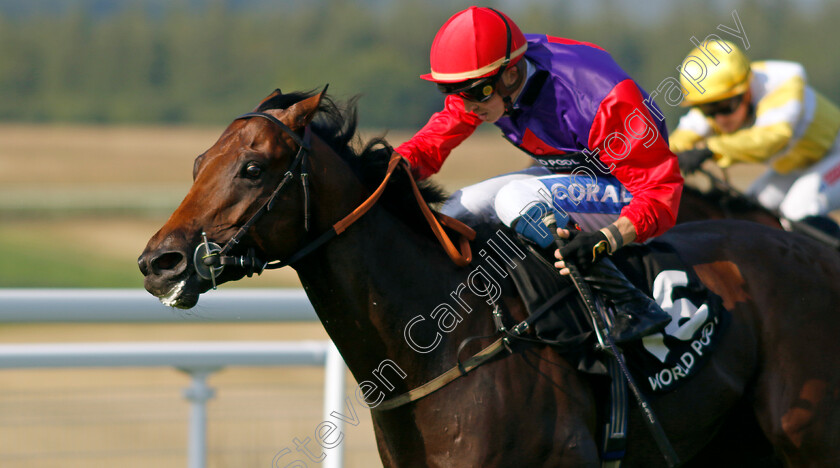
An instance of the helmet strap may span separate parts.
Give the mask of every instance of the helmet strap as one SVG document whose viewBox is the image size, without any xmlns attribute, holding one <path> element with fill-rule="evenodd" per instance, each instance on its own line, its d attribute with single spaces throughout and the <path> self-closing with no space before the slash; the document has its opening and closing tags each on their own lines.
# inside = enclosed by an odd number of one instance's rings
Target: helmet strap
<svg viewBox="0 0 840 468">
<path fill-rule="evenodd" d="M 500 77 L 499 81 L 504 91 L 499 93 L 503 100 L 505 108 L 505 114 L 510 114 L 513 108 L 513 105 L 511 97 L 522 85 L 525 78 L 525 73 L 523 65 L 524 61 L 520 61 L 509 68 L 517 70 L 517 79 L 509 86 L 504 83 L 504 78 Z"/>
<path fill-rule="evenodd" d="M 512 99 L 511 101 L 510 95 L 507 95 L 502 98 L 503 100 L 504 106 L 505 108 L 504 115 L 510 115 L 513 109 Z"/>
</svg>

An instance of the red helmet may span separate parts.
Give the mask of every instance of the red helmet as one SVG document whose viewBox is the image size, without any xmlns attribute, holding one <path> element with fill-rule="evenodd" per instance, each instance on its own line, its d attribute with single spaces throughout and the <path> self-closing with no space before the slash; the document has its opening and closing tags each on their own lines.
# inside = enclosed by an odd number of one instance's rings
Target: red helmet
<svg viewBox="0 0 840 468">
<path fill-rule="evenodd" d="M 420 76 L 423 79 L 439 83 L 456 83 L 492 75 L 501 68 L 517 62 L 527 49 L 527 43 L 523 34 L 516 24 L 502 13 L 492 8 L 472 6 L 466 10 L 456 13 L 441 27 L 434 39 L 430 54 L 431 73 Z"/>
</svg>

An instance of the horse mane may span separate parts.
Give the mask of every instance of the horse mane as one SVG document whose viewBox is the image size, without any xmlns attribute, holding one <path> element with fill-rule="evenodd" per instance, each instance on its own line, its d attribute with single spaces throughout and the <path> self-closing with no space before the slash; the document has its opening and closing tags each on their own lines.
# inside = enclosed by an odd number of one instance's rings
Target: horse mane
<svg viewBox="0 0 840 468">
<path fill-rule="evenodd" d="M 691 192 L 698 198 L 704 199 L 715 205 L 728 210 L 734 214 L 739 214 L 748 213 L 756 211 L 766 211 L 766 209 L 751 199 L 741 196 L 734 196 L 728 192 L 720 189 L 716 187 L 712 187 L 706 190 L 702 190 L 686 184 L 683 188 L 683 192 Z"/>
<path fill-rule="evenodd" d="M 357 133 L 358 114 L 356 104 L 360 96 L 354 96 L 342 105 L 334 101 L 330 96 L 325 94 L 322 98 L 316 115 L 311 124 L 311 129 L 343 159 L 371 192 L 377 188 L 384 178 L 393 149 L 383 137 L 375 137 L 364 143 Z M 411 189 L 409 178 L 404 170 L 396 169 L 379 203 L 411 225 L 426 225 Z M 316 94 L 316 90 L 283 94 L 278 90 L 277 95 L 264 101 L 255 111 L 261 112 L 270 109 L 283 109 Z M 428 204 L 439 205 L 447 198 L 447 194 L 437 185 L 428 181 L 419 181 L 418 185 L 422 197 Z"/>
</svg>

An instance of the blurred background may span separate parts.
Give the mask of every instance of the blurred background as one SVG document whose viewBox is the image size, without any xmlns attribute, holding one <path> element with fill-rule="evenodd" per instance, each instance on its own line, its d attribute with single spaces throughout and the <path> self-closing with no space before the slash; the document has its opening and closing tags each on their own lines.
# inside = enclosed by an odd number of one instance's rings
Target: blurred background
<svg viewBox="0 0 840 468">
<path fill-rule="evenodd" d="M 287 92 L 323 88 L 340 101 L 358 95 L 359 120 L 364 135 L 386 135 L 394 146 L 410 136 L 443 102 L 435 88 L 417 77 L 428 70 L 428 48 L 441 23 L 471 2 L 444 0 L 0 0 L 0 288 L 143 288 L 135 258 L 189 189 L 193 158 L 211 146 L 230 119 L 250 109 L 277 87 Z M 834 102 L 840 101 L 840 60 L 835 49 L 840 43 L 840 3 L 833 0 L 646 0 L 500 0 L 481 4 L 501 8 L 524 30 L 597 43 L 649 91 L 671 75 L 692 46 L 690 37 L 704 38 L 722 24 L 733 28 L 735 9 L 750 42 L 749 57 L 794 60 L 805 65 L 811 84 Z M 179 395 L 189 379 L 174 370 L 0 370 L 0 467 L 71 466 L 184 466 L 186 404 Z M 321 370 L 230 369 L 215 373 L 210 380 L 220 393 L 210 404 L 208 466 L 271 466 L 274 453 L 302 434 L 309 435 L 320 419 Z M 186 321 L 173 324 L 0 324 L 0 343 L 327 339 L 318 324 L 199 324 Z M 437 180 L 450 190 L 526 165 L 528 159 L 500 139 L 494 128 L 485 128 L 456 150 Z M 378 463 L 367 414 L 364 425 L 348 429 L 348 466 L 374 466 Z M 295 288 L 300 286 L 292 269 L 285 269 L 222 287 Z M 672 129 L 682 111 L 657 99 Z"/>
</svg>

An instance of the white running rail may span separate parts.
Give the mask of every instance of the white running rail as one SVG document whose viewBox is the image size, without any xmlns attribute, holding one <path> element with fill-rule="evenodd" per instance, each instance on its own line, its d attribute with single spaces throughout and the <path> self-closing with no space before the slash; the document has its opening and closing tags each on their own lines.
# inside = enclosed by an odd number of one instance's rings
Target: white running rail
<svg viewBox="0 0 840 468">
<path fill-rule="evenodd" d="M 214 396 L 214 391 L 206 382 L 208 375 L 226 366 L 325 366 L 324 417 L 328 416 L 331 408 L 340 408 L 344 399 L 346 366 L 330 341 L 301 341 L 297 342 L 175 342 L 20 344 L 0 345 L 0 369 L 123 367 L 174 367 L 191 375 L 191 384 L 183 393 L 191 405 L 187 459 L 189 468 L 204 468 L 206 464 L 206 401 Z M 216 291 L 201 298 L 200 305 L 191 311 L 181 311 L 164 306 L 144 291 L 120 289 L 0 289 L 0 323 L 85 323 L 190 322 L 285 322 L 318 320 L 303 290 L 244 290 Z M 343 467 L 343 444 L 331 451 L 323 465 L 328 468 Z M 338 421 L 338 430 L 343 431 L 343 425 Z"/>
</svg>

